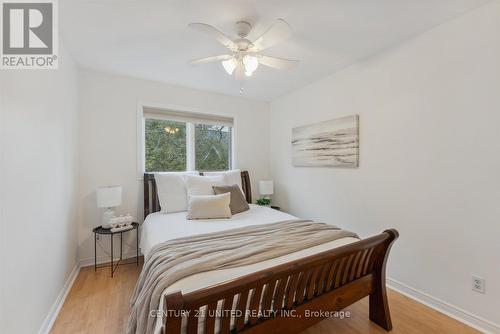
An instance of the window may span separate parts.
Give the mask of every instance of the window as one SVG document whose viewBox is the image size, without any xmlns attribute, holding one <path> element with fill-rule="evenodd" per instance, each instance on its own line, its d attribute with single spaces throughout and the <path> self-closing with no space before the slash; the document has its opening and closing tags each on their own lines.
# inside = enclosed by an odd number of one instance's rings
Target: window
<svg viewBox="0 0 500 334">
<path fill-rule="evenodd" d="M 232 127 L 202 124 L 195 124 L 195 170 L 204 171 L 212 171 L 227 170 L 231 169 L 231 147 Z"/>
<path fill-rule="evenodd" d="M 171 121 L 152 119 L 145 119 L 145 169 L 147 172 L 158 171 L 182 171 L 186 170 L 187 159 L 186 142 L 186 123 Z"/>
<path fill-rule="evenodd" d="M 144 146 L 144 171 L 150 172 L 183 171 L 187 170 L 210 171 L 228 170 L 232 168 L 233 119 L 224 117 L 167 111 L 145 108 L 143 113 L 144 123 Z"/>
</svg>

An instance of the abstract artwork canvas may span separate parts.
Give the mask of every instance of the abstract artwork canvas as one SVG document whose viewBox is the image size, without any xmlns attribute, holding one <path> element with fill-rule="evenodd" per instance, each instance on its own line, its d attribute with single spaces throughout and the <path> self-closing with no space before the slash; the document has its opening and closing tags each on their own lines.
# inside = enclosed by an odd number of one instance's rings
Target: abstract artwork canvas
<svg viewBox="0 0 500 334">
<path fill-rule="evenodd" d="M 359 167 L 359 115 L 353 115 L 322 122 L 310 125 L 303 126 L 292 129 L 292 162 L 294 166 L 309 167 Z"/>
</svg>

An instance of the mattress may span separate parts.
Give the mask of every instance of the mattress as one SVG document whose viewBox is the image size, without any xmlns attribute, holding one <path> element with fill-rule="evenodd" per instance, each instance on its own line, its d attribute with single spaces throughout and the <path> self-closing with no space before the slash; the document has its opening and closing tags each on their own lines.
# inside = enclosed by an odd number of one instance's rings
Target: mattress
<svg viewBox="0 0 500 334">
<path fill-rule="evenodd" d="M 200 234 L 222 231 L 242 227 L 253 225 L 269 224 L 298 218 L 290 214 L 269 208 L 250 204 L 250 210 L 235 215 L 230 219 L 190 220 L 186 220 L 186 212 L 172 213 L 168 214 L 160 213 L 149 214 L 142 227 L 140 246 L 146 259 L 153 246 L 168 240 Z M 280 257 L 244 266 L 200 273 L 189 276 L 174 283 L 165 290 L 164 294 L 180 290 L 184 293 L 188 293 L 203 288 L 220 283 L 248 274 L 294 260 L 298 259 L 358 241 L 356 238 L 344 238 L 305 249 Z M 155 333 L 159 333 L 161 326 L 161 319 L 157 319 Z M 163 297 L 159 309 L 163 307 Z"/>
</svg>

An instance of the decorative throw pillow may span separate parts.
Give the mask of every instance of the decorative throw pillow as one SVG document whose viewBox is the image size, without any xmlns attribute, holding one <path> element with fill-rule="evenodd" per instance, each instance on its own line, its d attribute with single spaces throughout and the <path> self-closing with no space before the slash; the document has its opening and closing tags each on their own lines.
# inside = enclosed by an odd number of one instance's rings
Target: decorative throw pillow
<svg viewBox="0 0 500 334">
<path fill-rule="evenodd" d="M 161 212 L 168 213 L 187 211 L 187 195 L 185 181 L 185 175 L 196 175 L 197 172 L 163 172 L 154 174 L 157 187 L 157 193 L 161 208 Z"/>
<path fill-rule="evenodd" d="M 214 193 L 212 187 L 215 186 L 219 186 L 224 185 L 224 179 L 222 175 L 214 176 L 187 175 L 185 178 L 185 182 L 187 190 L 187 195 L 213 195 Z"/>
<path fill-rule="evenodd" d="M 214 194 L 219 194 L 230 193 L 230 207 L 232 215 L 249 210 L 249 206 L 246 200 L 244 195 L 238 185 L 236 184 L 229 186 L 213 186 Z"/>
<path fill-rule="evenodd" d="M 189 196 L 188 204 L 187 219 L 212 219 L 231 218 L 230 202 L 231 200 L 230 193 L 224 193 L 226 194 L 214 195 L 193 195 Z"/>
<path fill-rule="evenodd" d="M 237 184 L 242 190 L 242 187 L 241 170 L 237 169 L 235 170 L 226 171 L 212 172 L 204 172 L 203 174 L 206 176 L 213 176 L 222 175 L 224 179 L 224 185 L 230 185 Z"/>
</svg>

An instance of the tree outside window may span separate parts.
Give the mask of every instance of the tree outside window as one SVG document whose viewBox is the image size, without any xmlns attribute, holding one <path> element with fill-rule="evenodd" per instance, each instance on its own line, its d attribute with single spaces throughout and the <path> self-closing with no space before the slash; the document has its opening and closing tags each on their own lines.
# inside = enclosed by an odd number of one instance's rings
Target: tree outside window
<svg viewBox="0 0 500 334">
<path fill-rule="evenodd" d="M 145 172 L 187 171 L 187 162 L 190 154 L 194 165 L 194 169 L 200 171 L 212 171 L 227 170 L 231 169 L 232 133 L 232 128 L 228 126 L 197 124 L 147 118 L 145 120 Z M 194 148 L 192 152 L 188 151 L 189 143 L 194 140 L 193 144 Z M 190 135 L 190 130 L 195 135 Z"/>
</svg>

